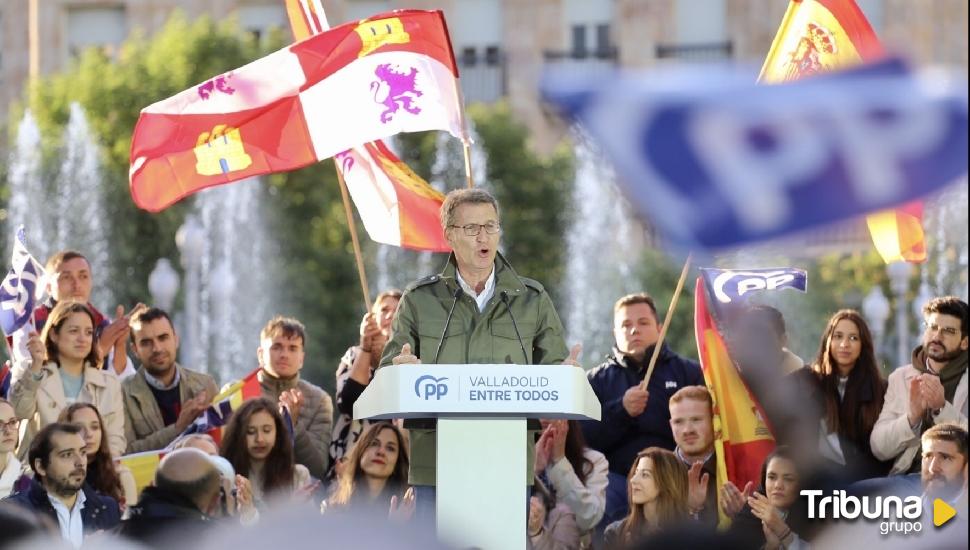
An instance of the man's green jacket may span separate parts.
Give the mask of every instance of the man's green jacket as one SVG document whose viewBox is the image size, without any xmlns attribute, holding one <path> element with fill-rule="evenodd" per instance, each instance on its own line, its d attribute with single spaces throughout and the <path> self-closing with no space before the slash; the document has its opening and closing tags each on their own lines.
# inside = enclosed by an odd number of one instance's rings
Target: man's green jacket
<svg viewBox="0 0 970 550">
<path fill-rule="evenodd" d="M 380 366 L 390 365 L 405 344 L 410 344 L 412 352 L 425 364 L 560 364 L 568 357 L 568 351 L 564 340 L 562 323 L 548 294 L 539 282 L 518 276 L 506 259 L 498 253 L 495 264 L 495 292 L 481 313 L 473 297 L 463 293 L 458 298 L 438 358 L 434 359 L 459 284 L 456 277 L 456 262 L 453 254 L 441 273 L 424 278 L 408 286 L 401 299 L 392 327 L 392 337 L 385 347 Z M 404 424 L 410 431 L 410 466 L 409 483 L 413 485 L 435 485 L 436 437 L 434 420 L 411 420 Z M 529 431 L 529 456 L 525 482 L 531 485 L 534 461 L 534 433 Z M 513 324 L 513 314 L 525 349 L 525 357 Z M 508 298 L 508 304 L 503 299 L 503 292 Z"/>
</svg>

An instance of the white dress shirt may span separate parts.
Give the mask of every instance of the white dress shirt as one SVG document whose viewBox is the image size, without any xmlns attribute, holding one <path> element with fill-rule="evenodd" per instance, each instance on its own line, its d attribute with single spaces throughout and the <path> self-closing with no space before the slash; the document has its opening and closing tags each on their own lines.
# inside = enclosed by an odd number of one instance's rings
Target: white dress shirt
<svg viewBox="0 0 970 550">
<path fill-rule="evenodd" d="M 459 271 L 456 270 L 457 281 L 465 293 L 474 298 L 480 312 L 483 312 L 486 305 L 490 299 L 494 296 L 495 290 L 495 269 L 493 265 L 491 273 L 486 281 L 485 286 L 480 294 L 475 291 L 462 277 Z"/>
<path fill-rule="evenodd" d="M 63 502 L 52 495 L 48 494 L 48 498 L 56 512 L 62 538 L 70 543 L 76 549 L 80 548 L 83 542 L 84 535 L 83 528 L 83 523 L 81 513 L 83 509 L 86 498 L 83 491 L 79 491 L 77 498 L 72 509 L 69 510 Z"/>
</svg>

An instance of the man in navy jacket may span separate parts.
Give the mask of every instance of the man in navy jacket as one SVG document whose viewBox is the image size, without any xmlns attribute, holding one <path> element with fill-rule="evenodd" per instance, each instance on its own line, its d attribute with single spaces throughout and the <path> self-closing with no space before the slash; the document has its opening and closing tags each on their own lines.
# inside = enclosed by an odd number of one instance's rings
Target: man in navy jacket
<svg viewBox="0 0 970 550">
<path fill-rule="evenodd" d="M 85 484 L 87 461 L 85 451 L 85 443 L 79 426 L 71 424 L 53 423 L 40 430 L 33 440 L 28 456 L 35 476 L 28 489 L 8 497 L 4 502 L 10 502 L 49 518 L 58 526 L 62 537 L 76 548 L 81 546 L 85 534 L 115 528 L 121 519 L 118 503 L 112 498 L 98 493 Z"/>
<path fill-rule="evenodd" d="M 604 454 L 609 462 L 609 467 L 606 509 L 601 526 L 623 518 L 627 512 L 627 476 L 637 453 L 646 448 L 654 446 L 672 450 L 676 447 L 670 425 L 669 398 L 683 386 L 704 385 L 703 374 L 697 362 L 682 357 L 663 345 L 646 391 L 640 387 L 659 335 L 660 325 L 653 299 L 645 292 L 619 298 L 614 307 L 614 331 L 616 346 L 606 362 L 588 372 L 588 379 L 602 406 L 601 421 L 582 421 L 584 435 L 590 447 Z"/>
</svg>

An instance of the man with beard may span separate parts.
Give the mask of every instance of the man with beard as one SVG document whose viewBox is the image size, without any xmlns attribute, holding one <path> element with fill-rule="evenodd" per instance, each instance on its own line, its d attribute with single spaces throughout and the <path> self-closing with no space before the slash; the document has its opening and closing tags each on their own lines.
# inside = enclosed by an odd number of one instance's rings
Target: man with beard
<svg viewBox="0 0 970 550">
<path fill-rule="evenodd" d="M 131 453 L 164 448 L 180 434 L 206 409 L 217 394 L 216 384 L 211 376 L 182 367 L 176 361 L 179 340 L 168 314 L 159 308 L 150 308 L 135 315 L 131 320 L 131 335 L 136 353 L 142 364 L 136 374 L 123 382 L 126 417 L 127 452 Z"/>
<path fill-rule="evenodd" d="M 934 298 L 923 307 L 924 331 L 921 344 L 913 352 L 912 364 L 897 368 L 889 377 L 884 406 L 870 438 L 873 454 L 881 460 L 895 460 L 890 474 L 919 473 L 921 469 L 920 436 L 934 425 L 946 422 L 953 422 L 967 427 L 968 387 L 967 372 L 969 339 L 968 334 L 968 303 L 952 296 Z"/>
<path fill-rule="evenodd" d="M 741 490 L 729 480 L 718 489 L 716 483 L 715 435 L 713 425 L 713 397 L 704 385 L 682 387 L 669 400 L 670 425 L 676 445 L 674 453 L 688 471 L 688 512 L 704 527 L 712 530 L 718 525 L 718 497 L 719 491 L 725 514 L 731 519 L 740 512 L 754 488 L 751 482 Z"/>
<path fill-rule="evenodd" d="M 50 518 L 59 526 L 61 536 L 76 549 L 82 545 L 85 534 L 114 528 L 120 521 L 119 505 L 113 498 L 99 494 L 85 484 L 87 461 L 81 427 L 72 424 L 52 423 L 43 428 L 33 439 L 28 455 L 35 477 L 27 490 L 15 494 L 4 500 Z"/>
<path fill-rule="evenodd" d="M 932 510 L 934 500 L 940 498 L 959 510 L 957 515 L 965 517 L 967 506 L 968 456 L 968 431 L 957 424 L 945 423 L 936 425 L 926 431 L 921 438 L 922 456 L 921 478 L 923 489 L 924 510 Z"/>
<path fill-rule="evenodd" d="M 379 363 L 384 347 L 390 336 L 392 322 L 402 295 L 401 290 L 391 289 L 380 293 L 376 298 L 370 312 L 365 314 L 361 323 L 359 345 L 348 348 L 341 360 L 336 372 L 336 405 L 338 413 L 334 426 L 330 446 L 330 467 L 327 475 L 328 479 L 334 479 L 339 473 L 339 467 L 370 422 L 365 419 L 357 420 L 353 418 L 353 406 L 370 382 Z"/>
</svg>

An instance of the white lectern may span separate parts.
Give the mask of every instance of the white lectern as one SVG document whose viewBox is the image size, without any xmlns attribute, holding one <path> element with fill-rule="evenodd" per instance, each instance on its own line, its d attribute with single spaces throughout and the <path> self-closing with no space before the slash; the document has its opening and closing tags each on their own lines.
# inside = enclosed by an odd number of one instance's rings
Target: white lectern
<svg viewBox="0 0 970 550">
<path fill-rule="evenodd" d="M 437 418 L 437 532 L 441 541 L 461 547 L 476 547 L 485 550 L 526 549 L 526 486 L 532 483 L 527 477 L 528 436 L 526 422 L 527 418 L 600 419 L 600 404 L 581 368 L 561 365 L 417 365 L 386 366 L 376 371 L 375 377 L 354 405 L 354 417 L 360 419 Z"/>
</svg>

